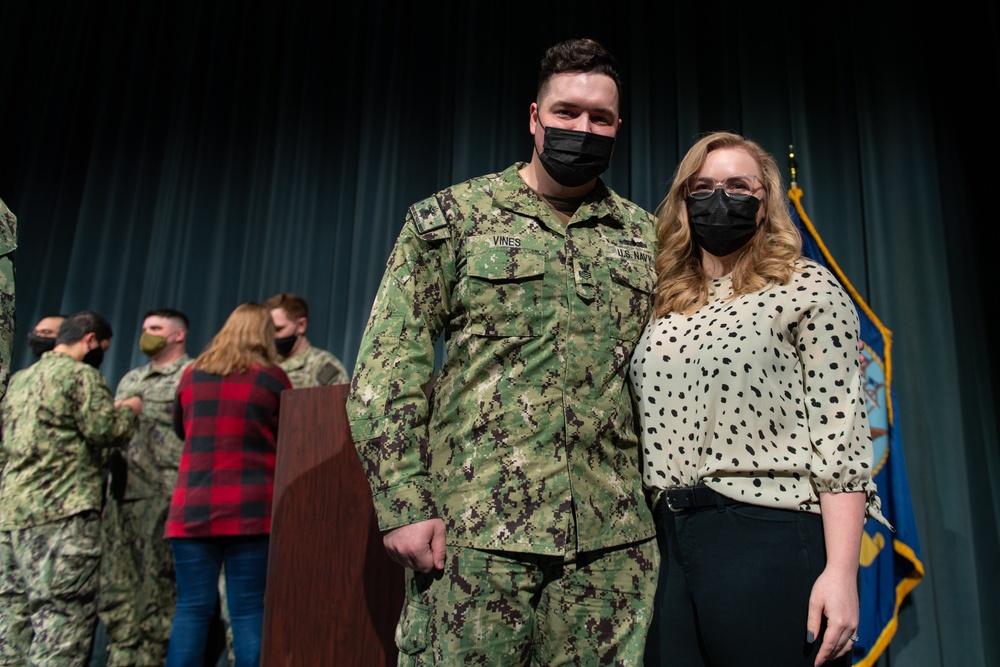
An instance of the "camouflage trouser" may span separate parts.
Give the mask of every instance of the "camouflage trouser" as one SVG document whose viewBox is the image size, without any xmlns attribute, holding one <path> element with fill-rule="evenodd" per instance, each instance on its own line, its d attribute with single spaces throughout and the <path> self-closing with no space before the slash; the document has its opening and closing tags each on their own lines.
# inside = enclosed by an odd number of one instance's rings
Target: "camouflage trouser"
<svg viewBox="0 0 1000 667">
<path fill-rule="evenodd" d="M 582 554 L 572 561 L 557 557 L 449 547 L 444 572 L 433 575 L 406 570 L 407 600 L 395 633 L 400 666 L 453 665 L 594 665 L 641 666 L 658 574 L 659 555 L 654 539 L 618 548 Z"/>
<path fill-rule="evenodd" d="M 57 521 L 27 528 L 0 532 L 0 665 L 22 667 L 29 665 L 36 667 L 83 667 L 87 664 L 97 620 L 96 600 L 100 554 L 100 519 L 97 511 L 88 511 Z"/>
<path fill-rule="evenodd" d="M 225 568 L 224 564 L 220 574 L 218 587 L 219 593 L 221 618 L 224 626 L 227 658 L 230 665 L 235 664 L 234 637 L 229 617 L 225 577 Z"/>
<path fill-rule="evenodd" d="M 104 555 L 100 570 L 99 616 L 105 625 L 108 638 L 108 667 L 155 667 L 164 665 L 176 601 L 173 558 L 169 541 L 163 536 L 164 526 L 170 503 L 170 496 L 120 501 L 109 498 L 102 523 L 102 550 Z"/>
</svg>

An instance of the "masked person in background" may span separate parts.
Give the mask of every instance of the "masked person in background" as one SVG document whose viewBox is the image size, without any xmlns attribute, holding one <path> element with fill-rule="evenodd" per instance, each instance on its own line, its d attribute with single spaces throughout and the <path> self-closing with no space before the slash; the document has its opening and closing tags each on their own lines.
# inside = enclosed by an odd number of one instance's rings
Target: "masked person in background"
<svg viewBox="0 0 1000 667">
<path fill-rule="evenodd" d="M 274 295 L 265 301 L 264 305 L 269 308 L 276 331 L 276 346 L 280 359 L 280 365 L 289 377 L 295 389 L 300 388 L 341 384 L 347 384 L 350 379 L 348 372 L 341 361 L 330 352 L 312 345 L 306 335 L 309 322 L 309 306 L 303 297 L 287 292 Z"/>
<path fill-rule="evenodd" d="M 143 401 L 135 396 L 116 402 L 98 368 L 112 337 L 111 325 L 97 313 L 85 310 L 67 317 L 58 330 L 55 348 L 35 363 L 13 375 L 2 405 L 3 444 L 0 448 L 0 665 L 86 666 L 97 621 L 98 570 L 101 556 L 100 515 L 102 500 L 102 467 L 108 447 L 123 447 L 133 433 Z"/>
<path fill-rule="evenodd" d="M 176 599 L 174 567 L 170 544 L 163 534 L 184 442 L 173 431 L 173 402 L 182 372 L 192 360 L 186 351 L 189 322 L 185 313 L 169 308 L 159 308 L 147 312 L 143 317 L 139 348 L 150 361 L 126 373 L 117 386 L 116 401 L 138 395 L 145 406 L 125 453 L 112 452 L 109 465 L 109 491 L 102 523 L 102 558 L 99 615 L 104 624 L 108 640 L 108 667 L 158 667 L 165 663 Z"/>
<path fill-rule="evenodd" d="M 653 273 L 654 240 L 652 215 L 609 189 L 598 177 L 607 168 L 622 121 L 620 81 L 614 57 L 592 39 L 571 39 L 548 48 L 541 61 L 536 101 L 529 106 L 532 160 L 448 188 L 411 206 L 377 294 L 362 341 L 347 407 L 352 433 L 371 487 L 387 554 L 406 568 L 406 600 L 396 635 L 402 665 L 640 664 L 651 611 L 658 561 L 651 514 L 642 490 L 627 364 L 649 312 Z M 444 332 L 447 356 L 428 401 L 426 391 L 434 373 L 434 344 Z"/>
<path fill-rule="evenodd" d="M 52 350 L 55 346 L 56 336 L 59 328 L 66 316 L 59 314 L 51 314 L 42 317 L 28 335 L 28 343 L 33 355 L 36 359 L 40 358 L 44 353 Z"/>
<path fill-rule="evenodd" d="M 645 664 L 724 667 L 849 665 L 859 619 L 858 577 L 862 531 L 866 515 L 884 523 L 872 478 L 873 454 L 859 362 L 859 321 L 853 302 L 830 271 L 801 255 L 802 239 L 787 210 L 786 192 L 775 160 L 756 143 L 731 133 L 714 133 L 701 138 L 680 162 L 668 194 L 658 209 L 657 285 L 653 315 L 634 353 L 630 373 L 640 408 L 644 482 L 654 504 L 661 565 L 653 626 L 650 631 Z"/>
</svg>

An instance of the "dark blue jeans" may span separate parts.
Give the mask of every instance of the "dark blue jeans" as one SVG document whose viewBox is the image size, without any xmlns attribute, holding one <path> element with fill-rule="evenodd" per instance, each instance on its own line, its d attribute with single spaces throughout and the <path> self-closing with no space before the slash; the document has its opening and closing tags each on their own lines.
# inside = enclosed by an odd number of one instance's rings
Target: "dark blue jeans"
<svg viewBox="0 0 1000 667">
<path fill-rule="evenodd" d="M 235 667 L 259 667 L 263 625 L 264 599 L 269 539 L 268 535 L 228 536 L 205 538 L 175 538 L 171 540 L 177 585 L 177 601 L 169 643 L 166 667 L 200 667 L 203 663 L 206 644 L 218 600 L 220 570 L 225 565 L 226 597 L 234 643 Z"/>
</svg>

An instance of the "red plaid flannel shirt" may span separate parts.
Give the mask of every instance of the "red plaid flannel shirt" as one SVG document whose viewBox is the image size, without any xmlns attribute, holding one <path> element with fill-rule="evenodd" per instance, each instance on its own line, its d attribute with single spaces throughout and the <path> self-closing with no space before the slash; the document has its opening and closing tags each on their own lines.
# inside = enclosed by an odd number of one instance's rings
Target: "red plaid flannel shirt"
<svg viewBox="0 0 1000 667">
<path fill-rule="evenodd" d="M 165 531 L 165 537 L 203 537 L 207 536 L 265 534 L 270 532 L 280 395 L 283 390 L 292 388 L 286 373 L 278 366 L 259 366 L 250 366 L 246 372 L 220 376 L 188 367 L 182 374 L 174 401 L 174 430 L 185 441 Z"/>
</svg>

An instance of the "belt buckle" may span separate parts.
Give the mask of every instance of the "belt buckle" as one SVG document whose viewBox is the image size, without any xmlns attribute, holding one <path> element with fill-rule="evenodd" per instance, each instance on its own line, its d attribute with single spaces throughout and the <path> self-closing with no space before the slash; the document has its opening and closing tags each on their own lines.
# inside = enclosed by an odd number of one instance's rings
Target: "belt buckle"
<svg viewBox="0 0 1000 667">
<path fill-rule="evenodd" d="M 677 487 L 669 490 L 665 493 L 665 501 L 669 510 L 674 513 L 679 513 L 691 506 L 690 499 L 693 492 L 690 488 Z M 680 507 L 675 507 L 671 502 L 671 493 L 675 493 L 679 495 L 683 495 L 684 499 L 688 501 L 687 504 Z"/>
</svg>

